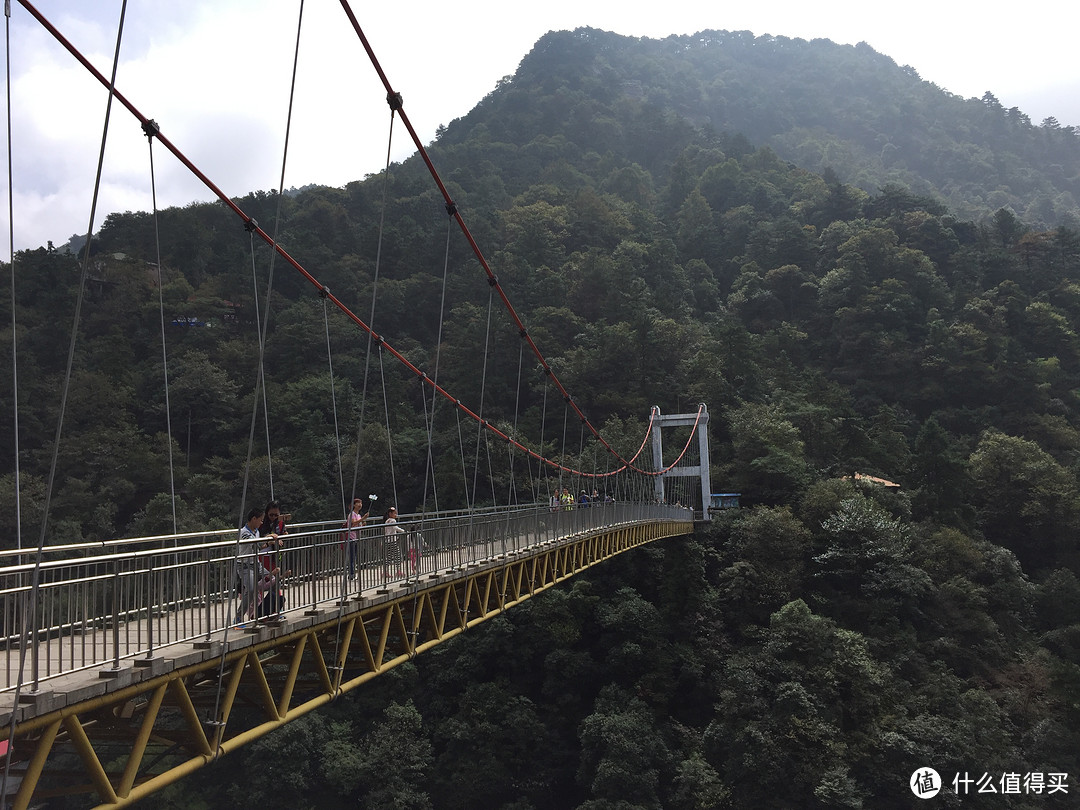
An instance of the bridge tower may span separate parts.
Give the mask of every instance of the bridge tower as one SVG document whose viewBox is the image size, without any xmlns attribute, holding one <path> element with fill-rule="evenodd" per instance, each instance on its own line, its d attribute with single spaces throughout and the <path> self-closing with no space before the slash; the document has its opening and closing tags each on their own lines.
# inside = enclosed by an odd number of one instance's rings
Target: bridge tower
<svg viewBox="0 0 1080 810">
<path fill-rule="evenodd" d="M 663 501 L 665 497 L 665 482 L 666 478 L 685 477 L 699 477 L 701 486 L 701 520 L 710 521 L 709 507 L 711 493 L 708 430 L 709 415 L 705 404 L 700 404 L 700 413 L 662 415 L 659 406 L 653 406 L 651 416 L 653 421 L 652 444 L 654 470 L 661 473 L 655 478 L 654 491 L 656 501 Z M 667 427 L 692 427 L 697 424 L 697 436 L 699 452 L 698 464 L 689 466 L 678 465 L 665 472 L 661 472 L 666 466 L 663 460 L 663 449 L 662 428 Z"/>
</svg>

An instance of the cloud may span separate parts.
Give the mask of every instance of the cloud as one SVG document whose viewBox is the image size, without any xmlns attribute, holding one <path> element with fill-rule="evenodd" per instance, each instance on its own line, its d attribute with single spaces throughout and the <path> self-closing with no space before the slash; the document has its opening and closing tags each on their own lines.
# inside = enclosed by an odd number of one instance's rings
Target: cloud
<svg viewBox="0 0 1080 810">
<path fill-rule="evenodd" d="M 253 190 L 277 188 L 281 181 L 298 19 L 296 3 L 277 0 L 270 2 L 192 3 L 184 16 L 170 3 L 171 15 L 157 19 L 158 6 L 127 17 L 116 88 L 144 115 L 155 120 L 166 137 L 228 196 L 239 196 Z M 71 233 L 85 231 L 89 216 L 107 97 L 106 89 L 30 19 L 18 21 L 27 45 L 11 55 L 20 68 L 12 87 L 16 246 L 23 247 L 65 241 Z M 339 8 L 306 3 L 285 175 L 285 187 L 315 183 L 340 185 L 379 169 L 384 164 L 390 116 L 381 84 L 359 42 Z M 137 120 L 117 102 L 112 107 L 95 231 L 109 211 L 150 210 L 152 204 L 148 146 Z M 57 27 L 67 23 L 66 35 L 106 77 L 111 72 L 116 20 L 98 11 L 96 17 L 60 15 Z M 155 178 L 159 208 L 213 198 L 211 193 L 159 145 L 155 149 Z M 400 126 L 393 159 L 402 159 L 414 151 Z M 439 122 L 421 114 L 423 132 L 429 140 Z M 440 110 L 455 102 L 442 98 Z"/>
<path fill-rule="evenodd" d="M 464 115 L 511 72 L 546 31 L 591 26 L 628 35 L 661 37 L 719 28 L 804 38 L 825 37 L 851 45 L 862 40 L 953 93 L 979 96 L 988 88 L 1007 106 L 1020 106 L 1036 123 L 1051 114 L 1064 123 L 1080 123 L 1077 107 L 1078 66 L 1068 42 L 1068 26 L 1044 26 L 1043 1 L 1031 0 L 1021 18 L 977 13 L 928 0 L 911 0 L 900 13 L 846 0 L 828 0 L 821 4 L 777 2 L 718 8 L 695 1 L 670 0 L 660 15 L 655 7 L 593 0 L 552 0 L 522 20 L 508 21 L 504 3 L 477 0 L 466 7 L 429 3 L 408 11 L 396 5 L 352 5 L 392 87 L 404 95 L 406 112 L 423 143 L 430 142 L 437 126 Z M 192 0 L 188 2 L 128 4 L 117 87 L 229 196 L 277 188 L 281 179 L 299 4 L 294 0 Z M 12 4 L 12 139 L 16 247 L 62 242 L 88 225 L 107 94 L 17 3 Z M 317 183 L 339 186 L 381 169 L 385 163 L 390 119 L 383 86 L 338 3 L 305 3 L 285 180 L 286 187 Z M 95 230 L 108 212 L 151 208 L 148 145 L 134 117 L 114 105 Z M 111 71 L 120 3 L 38 0 L 37 6 L 106 76 Z M 184 205 L 211 195 L 173 159 L 155 147 L 158 206 Z M 401 125 L 396 125 L 391 159 L 402 160 L 415 150 Z M 7 232 L 6 210 L 2 210 L 0 225 Z"/>
</svg>

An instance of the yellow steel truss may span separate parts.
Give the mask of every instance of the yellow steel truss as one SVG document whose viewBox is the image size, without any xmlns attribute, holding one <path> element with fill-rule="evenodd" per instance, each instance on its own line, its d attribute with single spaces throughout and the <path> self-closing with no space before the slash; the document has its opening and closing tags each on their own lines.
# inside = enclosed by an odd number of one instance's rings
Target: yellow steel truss
<svg viewBox="0 0 1080 810">
<path fill-rule="evenodd" d="M 18 784 L 12 807 L 21 810 L 60 794 L 94 794 L 101 808 L 122 808 L 228 753 L 321 706 L 407 660 L 603 560 L 648 542 L 693 532 L 692 522 L 660 522 L 622 527 L 542 545 L 526 554 L 511 555 L 465 569 L 433 576 L 374 604 L 367 600 L 344 602 L 300 630 L 261 631 L 254 643 L 245 638 L 243 647 L 231 648 L 227 639 L 210 645 L 205 659 L 95 697 L 27 718 L 15 726 L 11 784 Z"/>
</svg>

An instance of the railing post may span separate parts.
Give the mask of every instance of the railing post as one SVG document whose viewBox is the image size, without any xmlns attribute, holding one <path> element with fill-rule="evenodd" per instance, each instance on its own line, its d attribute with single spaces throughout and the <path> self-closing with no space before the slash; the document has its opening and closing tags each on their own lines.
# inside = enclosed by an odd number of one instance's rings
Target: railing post
<svg viewBox="0 0 1080 810">
<path fill-rule="evenodd" d="M 28 616 L 28 624 L 29 634 L 25 636 L 24 642 L 31 645 L 31 664 L 33 680 L 33 691 L 37 692 L 40 688 L 40 681 L 37 616 L 37 606 L 33 601 L 32 590 L 26 592 L 26 597 L 24 601 L 24 609 Z"/>
<path fill-rule="evenodd" d="M 317 611 L 319 583 L 323 576 L 322 561 L 328 557 L 323 548 L 325 544 L 322 540 L 323 535 L 311 535 L 309 541 L 305 542 L 303 547 L 306 559 L 301 559 L 302 570 L 307 571 L 305 580 L 310 596 L 310 605 L 307 612 L 313 614 Z"/>
<path fill-rule="evenodd" d="M 152 658 L 154 646 L 154 627 L 155 619 L 154 615 L 153 580 L 153 557 L 147 557 L 147 584 L 146 591 L 147 595 L 148 639 L 148 644 L 147 659 Z"/>
<path fill-rule="evenodd" d="M 203 578 L 203 588 L 204 600 L 206 607 L 206 638 L 209 642 L 213 631 L 212 612 L 212 599 L 210 591 L 211 573 L 211 549 L 205 548 L 205 562 Z"/>
<path fill-rule="evenodd" d="M 504 557 L 507 553 L 507 536 L 509 535 L 512 516 L 512 512 L 508 509 L 506 513 L 506 519 L 503 523 L 503 529 L 501 535 L 501 552 Z"/>
<path fill-rule="evenodd" d="M 119 617 L 120 595 L 120 561 L 113 561 L 113 567 L 114 571 L 113 578 L 112 611 L 113 662 L 112 668 L 116 670 L 120 669 L 119 655 L 120 643 L 120 622 Z"/>
</svg>

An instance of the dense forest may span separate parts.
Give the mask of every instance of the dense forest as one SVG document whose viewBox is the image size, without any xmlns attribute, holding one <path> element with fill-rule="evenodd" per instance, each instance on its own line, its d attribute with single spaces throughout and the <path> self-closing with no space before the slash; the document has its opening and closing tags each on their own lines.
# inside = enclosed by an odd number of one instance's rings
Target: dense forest
<svg viewBox="0 0 1080 810">
<path fill-rule="evenodd" d="M 1076 229 L 1077 131 L 950 95 L 870 50 L 722 32 L 652 42 L 585 30 L 548 35 L 479 107 L 442 130 L 430 153 L 503 286 L 560 378 L 618 449 L 639 440 L 651 404 L 673 413 L 703 401 L 712 411 L 713 487 L 742 492 L 742 505 L 691 537 L 629 553 L 454 640 L 142 803 L 148 807 L 579 808 L 906 808 L 917 802 L 907 784 L 916 768 L 935 767 L 948 787 L 935 801 L 957 807 L 991 783 L 990 807 L 1075 807 L 1080 769 L 1080 232 Z M 235 524 L 249 445 L 261 318 L 268 318 L 265 356 L 275 485 L 301 519 L 339 512 L 338 458 L 358 467 L 363 489 L 394 490 L 406 510 L 423 499 L 423 398 L 408 374 L 369 370 L 366 336 L 335 312 L 326 316 L 317 289 L 279 262 L 269 309 L 257 314 L 252 278 L 264 297 L 272 262 L 224 205 L 195 205 L 161 212 L 112 214 L 94 237 L 49 534 L 51 541 L 167 531 L 169 446 L 176 461 L 181 529 Z M 505 317 L 487 332 L 490 287 L 463 240 L 447 232 L 447 213 L 419 159 L 341 188 L 313 188 L 283 198 L 259 191 L 236 201 L 329 288 L 423 369 L 439 355 L 440 383 L 553 455 L 592 457 L 592 449 L 553 441 L 543 375 L 530 366 L 519 385 L 519 339 Z M 75 257 L 45 248 L 16 255 L 23 533 L 37 539 L 81 265 Z M 434 439 L 442 498 L 460 497 L 461 450 L 452 414 L 439 414 Z M 157 279 L 167 316 L 171 440 L 165 418 Z M 3 389 L 0 455 L 14 457 L 11 387 Z M 256 442 L 249 491 L 266 491 L 269 458 Z M 1068 774 L 1068 791 L 1032 790 L 1034 775 Z M 0 479 L 5 525 L 15 526 L 12 473 Z M 899 482 L 899 491 L 852 479 L 855 471 Z M 952 791 L 953 774 L 971 775 L 970 796 Z M 388 434 L 393 440 L 396 485 L 387 478 Z M 333 345 L 333 396 L 325 357 Z"/>
<path fill-rule="evenodd" d="M 475 139 L 526 144 L 538 136 L 561 137 L 600 156 L 610 150 L 646 168 L 654 178 L 666 183 L 672 152 L 700 131 L 740 132 L 756 146 L 768 146 L 783 158 L 817 173 L 836 172 L 841 180 L 872 193 L 891 182 L 946 203 L 955 216 L 980 221 L 1004 206 L 1036 228 L 1080 222 L 1080 131 L 1050 116 L 1037 125 L 1019 108 L 1005 108 L 988 89 L 980 99 L 963 99 L 923 80 L 912 66 L 902 66 L 866 45 L 844 46 L 820 39 L 812 41 L 714 30 L 663 39 L 630 38 L 591 29 L 552 33 L 540 40 L 514 75 L 445 134 L 452 143 Z"/>
</svg>

